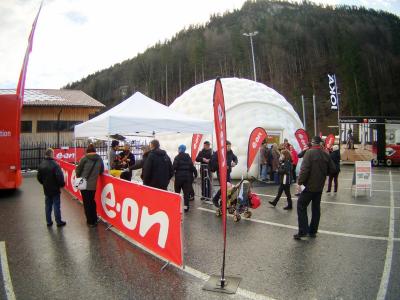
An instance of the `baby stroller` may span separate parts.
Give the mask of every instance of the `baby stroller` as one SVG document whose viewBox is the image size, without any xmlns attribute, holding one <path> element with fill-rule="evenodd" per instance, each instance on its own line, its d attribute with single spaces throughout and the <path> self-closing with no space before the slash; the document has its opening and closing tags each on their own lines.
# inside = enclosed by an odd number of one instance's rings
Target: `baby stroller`
<svg viewBox="0 0 400 300">
<path fill-rule="evenodd" d="M 238 222 L 241 218 L 241 213 L 246 218 L 250 218 L 252 214 L 249 208 L 252 208 L 251 202 L 251 198 L 254 194 L 251 193 L 251 185 L 250 181 L 242 179 L 237 185 L 232 186 L 232 184 L 228 183 L 227 190 L 227 210 L 229 214 L 233 214 L 234 222 Z M 221 217 L 222 213 L 221 206 L 219 202 L 221 193 L 220 189 L 213 198 L 213 202 L 216 207 L 217 205 L 216 215 Z"/>
</svg>

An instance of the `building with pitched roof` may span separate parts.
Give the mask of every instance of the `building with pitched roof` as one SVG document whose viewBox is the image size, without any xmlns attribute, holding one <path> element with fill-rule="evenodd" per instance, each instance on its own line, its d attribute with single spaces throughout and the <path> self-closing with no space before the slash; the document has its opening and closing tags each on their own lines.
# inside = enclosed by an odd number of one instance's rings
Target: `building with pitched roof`
<svg viewBox="0 0 400 300">
<path fill-rule="evenodd" d="M 78 90 L 56 89 L 25 89 L 24 101 L 21 118 L 21 145 L 29 145 L 39 143 L 43 143 L 60 146 L 73 144 L 73 135 L 74 125 L 87 121 L 90 117 L 105 107 L 104 105 L 82 91 Z M 15 90 L 11 89 L 0 89 L 0 94 L 15 94 Z"/>
</svg>

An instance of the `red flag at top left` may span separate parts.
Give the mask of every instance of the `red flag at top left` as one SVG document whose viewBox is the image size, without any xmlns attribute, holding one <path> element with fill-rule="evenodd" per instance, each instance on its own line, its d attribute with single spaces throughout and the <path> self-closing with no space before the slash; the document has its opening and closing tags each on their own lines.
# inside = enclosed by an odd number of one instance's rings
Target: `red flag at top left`
<svg viewBox="0 0 400 300">
<path fill-rule="evenodd" d="M 38 19 L 42 6 L 43 2 L 42 2 L 39 8 L 39 10 L 33 23 L 32 26 L 28 41 L 28 45 L 26 51 L 23 63 L 20 74 L 16 92 L 18 100 L 20 102 L 20 106 L 21 108 L 23 104 L 24 92 L 25 82 L 28 64 L 29 60 L 29 56 L 32 50 L 35 30 Z"/>
</svg>

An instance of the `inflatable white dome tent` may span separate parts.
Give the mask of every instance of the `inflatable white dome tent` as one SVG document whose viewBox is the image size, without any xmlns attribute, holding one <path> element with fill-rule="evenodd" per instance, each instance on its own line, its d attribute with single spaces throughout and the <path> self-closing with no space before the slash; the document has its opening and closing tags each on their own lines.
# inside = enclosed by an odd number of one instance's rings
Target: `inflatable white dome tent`
<svg viewBox="0 0 400 300">
<path fill-rule="evenodd" d="M 270 137 L 270 142 L 282 143 L 284 138 L 287 138 L 292 145 L 299 151 L 299 146 L 295 138 L 294 134 L 297 129 L 303 127 L 298 115 L 284 97 L 264 84 L 245 79 L 233 78 L 223 78 L 222 81 L 227 119 L 227 139 L 231 141 L 233 151 L 238 156 L 239 164 L 232 170 L 232 178 L 239 178 L 243 175 L 246 175 L 247 153 L 248 142 L 250 134 L 254 128 L 261 127 L 265 129 Z M 215 80 L 210 80 L 193 87 L 180 96 L 172 103 L 170 107 L 175 110 L 190 116 L 197 117 L 206 120 L 213 120 L 213 96 Z M 187 152 L 190 154 L 192 136 L 182 134 L 165 137 L 159 136 L 162 148 L 168 152 L 172 160 L 177 154 L 177 149 L 180 144 L 185 144 L 187 148 Z M 250 170 L 249 175 L 256 176 L 259 170 L 258 158 L 256 158 Z M 211 141 L 212 136 L 203 136 L 200 149 L 205 140 Z M 215 135 L 213 144 L 216 149 Z"/>
</svg>

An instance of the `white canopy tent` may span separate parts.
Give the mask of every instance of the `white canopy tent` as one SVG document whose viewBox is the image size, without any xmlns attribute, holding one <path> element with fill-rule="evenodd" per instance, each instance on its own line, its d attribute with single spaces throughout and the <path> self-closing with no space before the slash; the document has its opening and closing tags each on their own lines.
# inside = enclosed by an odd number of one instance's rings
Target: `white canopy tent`
<svg viewBox="0 0 400 300">
<path fill-rule="evenodd" d="M 93 137 L 101 139 L 105 139 L 111 135 L 117 134 L 122 135 L 149 135 L 170 133 L 189 133 L 212 134 L 213 130 L 213 122 L 189 117 L 153 100 L 137 91 L 132 96 L 111 109 L 96 117 L 74 127 L 75 139 Z"/>
</svg>

